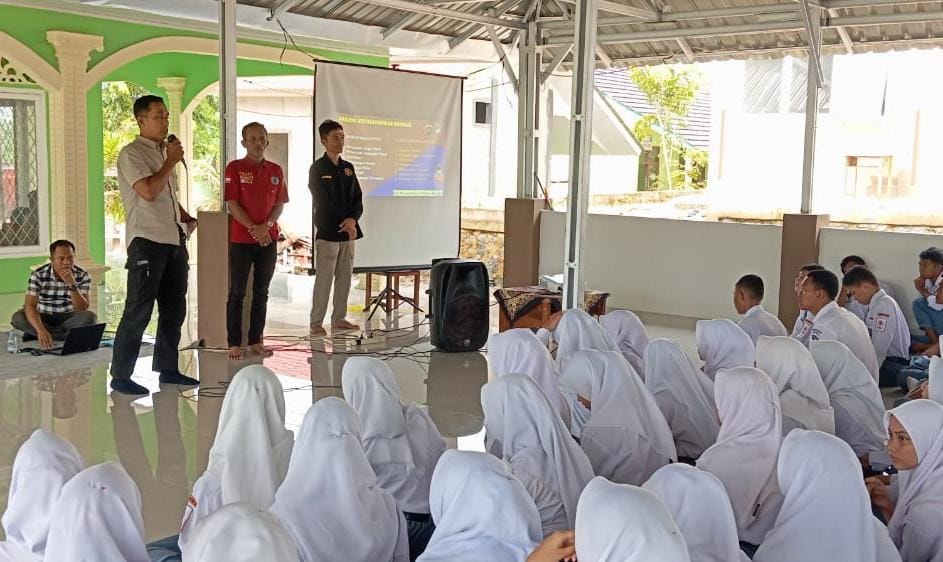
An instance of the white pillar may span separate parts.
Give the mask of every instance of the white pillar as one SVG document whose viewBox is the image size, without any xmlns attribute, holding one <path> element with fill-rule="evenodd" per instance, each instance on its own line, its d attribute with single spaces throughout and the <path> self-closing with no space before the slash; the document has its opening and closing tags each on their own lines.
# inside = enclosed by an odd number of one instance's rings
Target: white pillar
<svg viewBox="0 0 943 562">
<path fill-rule="evenodd" d="M 157 84 L 166 94 L 166 103 L 169 114 L 169 131 L 179 139 L 184 148 L 185 158 L 192 162 L 192 141 L 190 127 L 184 125 L 184 121 L 189 121 L 189 116 L 183 115 L 183 94 L 187 79 L 183 77 L 158 77 Z M 190 195 L 190 172 L 178 174 L 178 198 L 184 208 L 189 209 Z"/>
<path fill-rule="evenodd" d="M 812 204 L 814 172 L 814 163 L 820 94 L 823 86 L 820 82 L 817 62 L 814 59 L 820 51 L 822 35 L 821 28 L 821 8 L 809 6 L 812 15 L 809 28 L 810 42 L 807 75 L 807 99 L 805 111 L 805 126 L 803 166 L 800 212 L 806 214 L 812 213 Z"/>
<path fill-rule="evenodd" d="M 219 74 L 220 141 L 219 177 L 222 185 L 227 163 L 236 157 L 237 151 L 236 141 L 237 115 L 236 82 L 237 75 L 236 62 L 236 0 L 219 0 L 219 36 L 220 70 Z M 220 189 L 220 208 L 224 210 L 224 189 Z"/>
<path fill-rule="evenodd" d="M 522 31 L 523 37 L 519 49 L 518 82 L 518 173 L 517 190 L 518 198 L 533 198 L 535 194 L 535 175 L 537 167 L 536 151 L 538 131 L 537 123 L 540 59 L 537 50 L 537 23 L 529 23 L 527 29 Z"/>
<path fill-rule="evenodd" d="M 592 139 L 593 87 L 593 76 L 595 65 L 596 28 L 598 12 L 597 0 L 577 0 L 575 14 L 576 35 L 574 45 L 575 67 L 573 72 L 572 107 L 569 148 L 568 205 L 566 226 L 564 276 L 565 284 L 563 303 L 564 310 L 581 307 L 585 289 L 584 268 L 582 261 L 588 204 Z"/>
</svg>

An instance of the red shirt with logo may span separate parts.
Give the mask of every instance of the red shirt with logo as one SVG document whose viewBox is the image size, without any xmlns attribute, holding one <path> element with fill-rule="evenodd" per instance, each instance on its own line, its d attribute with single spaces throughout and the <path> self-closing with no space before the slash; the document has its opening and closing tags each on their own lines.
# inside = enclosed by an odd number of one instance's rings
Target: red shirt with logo
<svg viewBox="0 0 943 562">
<path fill-rule="evenodd" d="M 227 166 L 225 172 L 225 200 L 230 201 L 237 201 L 255 224 L 264 224 L 276 204 L 289 201 L 282 168 L 277 164 L 264 159 L 261 163 L 255 164 L 247 158 L 231 161 Z M 229 240 L 234 243 L 256 244 L 247 228 L 234 218 L 230 217 Z M 269 231 L 272 241 L 277 240 L 279 231 L 277 223 Z"/>
</svg>

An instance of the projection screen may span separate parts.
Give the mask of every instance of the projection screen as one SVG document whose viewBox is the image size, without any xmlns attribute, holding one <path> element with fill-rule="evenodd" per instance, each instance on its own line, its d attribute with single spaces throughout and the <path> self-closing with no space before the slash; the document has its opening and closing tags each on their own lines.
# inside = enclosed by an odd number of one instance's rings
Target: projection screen
<svg viewBox="0 0 943 562">
<path fill-rule="evenodd" d="M 364 212 L 360 222 L 365 237 L 356 243 L 355 267 L 374 268 L 429 265 L 434 258 L 457 258 L 460 239 L 462 98 L 463 84 L 461 78 L 341 64 L 318 62 L 315 68 L 314 102 L 315 160 L 324 154 L 316 128 L 324 119 L 335 119 L 343 125 L 347 143 L 341 158 L 353 164 L 363 192 Z"/>
</svg>

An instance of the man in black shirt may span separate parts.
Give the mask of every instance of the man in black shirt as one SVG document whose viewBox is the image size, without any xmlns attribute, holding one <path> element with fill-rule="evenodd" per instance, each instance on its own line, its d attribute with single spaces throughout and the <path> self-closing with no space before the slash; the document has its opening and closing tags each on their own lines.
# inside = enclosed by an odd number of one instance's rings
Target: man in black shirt
<svg viewBox="0 0 943 562">
<path fill-rule="evenodd" d="M 354 241 L 363 237 L 359 222 L 363 212 L 362 192 L 352 164 L 341 159 L 345 138 L 342 124 L 332 120 L 325 120 L 318 128 L 320 139 L 326 153 L 311 166 L 309 174 L 309 185 L 313 198 L 316 238 L 315 242 L 316 274 L 310 323 L 311 335 L 326 335 L 323 324 L 333 281 L 334 289 L 333 310 L 331 325 L 334 331 L 360 329 L 357 325 L 346 319 L 347 303 L 350 290 L 354 256 Z"/>
</svg>

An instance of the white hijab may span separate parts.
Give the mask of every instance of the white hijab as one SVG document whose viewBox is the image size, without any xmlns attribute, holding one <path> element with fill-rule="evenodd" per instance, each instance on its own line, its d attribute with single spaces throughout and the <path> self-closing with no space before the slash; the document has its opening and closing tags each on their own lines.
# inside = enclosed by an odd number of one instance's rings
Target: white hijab
<svg viewBox="0 0 943 562">
<path fill-rule="evenodd" d="M 583 451 L 570 435 L 563 423 L 552 409 L 545 395 L 528 376 L 512 374 L 497 379 L 483 386 L 481 392 L 481 400 L 484 413 L 486 431 L 501 444 L 501 458 L 511 464 L 512 472 L 519 466 L 538 479 L 560 496 L 570 527 L 575 523 L 577 503 L 582 489 L 593 476 L 592 465 Z"/>
<path fill-rule="evenodd" d="M 846 443 L 831 434 L 800 429 L 792 432 L 784 439 L 778 463 L 778 480 L 784 499 L 774 527 L 767 535 L 753 558 L 757 562 L 787 562 L 821 560 L 846 560 L 858 562 L 886 562 L 879 554 L 878 544 L 890 542 L 886 529 L 872 514 L 869 495 L 861 475 L 861 466 L 854 453 Z"/>
<path fill-rule="evenodd" d="M 737 367 L 754 367 L 756 352 L 752 339 L 735 323 L 728 319 L 715 319 L 713 320 L 701 320 L 696 323 L 695 330 L 695 338 L 699 355 L 704 361 L 703 371 L 710 379 L 714 380 L 716 372 L 721 369 Z"/>
<path fill-rule="evenodd" d="M 343 393 L 345 398 L 357 412 L 361 423 L 364 450 L 381 486 L 393 495 L 402 511 L 412 513 L 429 514 L 429 488 L 432 474 L 439 457 L 446 450 L 446 443 L 425 411 L 414 404 L 404 407 L 401 403 L 400 389 L 393 373 L 387 364 L 379 359 L 367 357 L 352 357 L 344 364 L 342 379 Z"/>
<path fill-rule="evenodd" d="M 904 552 L 907 547 L 902 541 L 905 526 L 917 523 L 908 519 L 936 517 L 932 525 L 920 525 L 925 529 L 933 528 L 938 532 L 940 528 L 939 524 L 943 510 L 943 406 L 930 400 L 921 399 L 907 402 L 887 412 L 884 417 L 886 426 L 892 414 L 896 418 L 909 434 L 917 454 L 918 465 L 911 470 L 901 470 L 898 475 L 899 495 L 893 515 L 888 524 L 890 535 L 896 545 Z"/>
<path fill-rule="evenodd" d="M 685 464 L 675 463 L 660 469 L 641 487 L 653 493 L 665 503 L 681 531 L 690 552 L 692 562 L 727 562 L 748 561 L 749 559 L 740 549 L 735 518 L 724 485 L 712 474 Z"/>
<path fill-rule="evenodd" d="M 293 443 L 293 434 L 285 428 L 285 405 L 282 385 L 272 371 L 261 365 L 249 365 L 240 370 L 232 379 L 223 401 L 215 440 L 209 454 L 207 472 L 212 473 L 220 483 L 224 505 L 236 502 L 246 502 L 259 509 L 268 509 L 274 500 L 275 492 L 285 477 Z"/>
<path fill-rule="evenodd" d="M 644 368 L 643 359 L 649 343 L 649 336 L 645 327 L 636 314 L 627 310 L 616 310 L 600 317 L 599 322 L 612 337 L 622 354 L 640 376 L 644 376 Z"/>
<path fill-rule="evenodd" d="M 523 562 L 542 539 L 541 520 L 534 502 L 519 480 L 514 477 L 505 463 L 486 453 L 450 450 L 442 455 L 433 475 L 430 499 L 435 530 L 423 554 L 417 559 L 421 562 L 477 562 L 483 560 Z"/>
<path fill-rule="evenodd" d="M 54 508 L 44 560 L 59 562 L 96 562 L 111 561 L 134 562 L 150 562 L 145 543 L 141 496 L 138 488 L 122 466 L 116 462 L 108 462 L 85 469 L 70 480 L 62 489 L 61 495 Z"/>
<path fill-rule="evenodd" d="M 84 461 L 78 451 L 71 443 L 44 429 L 37 429 L 20 447 L 14 460 L 7 506 L 2 518 L 2 523 L 6 536 L 6 541 L 0 543 L 0 561 L 39 561 L 43 560 L 53 509 L 63 487 L 69 480 L 84 469 Z"/>
<path fill-rule="evenodd" d="M 928 398 L 940 404 L 943 404 L 943 359 L 939 356 L 935 356 L 930 359 L 928 386 Z"/>
<path fill-rule="evenodd" d="M 275 515 L 265 510 L 260 510 L 246 503 L 232 503 L 218 510 L 200 522 L 193 532 L 193 537 L 187 544 L 182 555 L 187 562 L 253 562 L 263 560 L 270 562 L 300 562 L 298 550 L 292 537 Z"/>
<path fill-rule="evenodd" d="M 719 428 L 713 396 L 713 383 L 693 366 L 677 342 L 666 339 L 655 339 L 649 345 L 645 355 L 645 385 L 653 396 L 672 431 L 679 455 L 691 458 L 697 458 L 716 441 Z"/>
<path fill-rule="evenodd" d="M 493 334 L 488 340 L 488 362 L 493 373 L 497 378 L 509 374 L 521 374 L 532 378 L 545 394 L 568 428 L 570 424 L 570 409 L 558 385 L 558 374 L 549 350 L 530 329 L 512 329 L 501 333 Z"/>
<path fill-rule="evenodd" d="M 586 562 L 691 562 L 685 540 L 668 509 L 654 494 L 641 488 L 629 485 L 611 483 L 602 477 L 596 477 L 586 487 L 580 498 L 575 530 L 575 543 L 578 560 Z"/>
<path fill-rule="evenodd" d="M 587 350 L 620 352 L 619 346 L 615 342 L 607 330 L 602 327 L 600 323 L 586 312 L 579 309 L 571 309 L 564 312 L 558 324 L 553 333 L 557 346 L 555 359 L 558 371 L 562 372 L 567 360 L 578 351 Z"/>
<path fill-rule="evenodd" d="M 591 402 L 591 415 L 582 429 L 581 446 L 591 461 L 595 474 L 618 483 L 640 485 L 662 466 L 678 460 L 670 428 L 655 401 L 631 366 L 622 355 L 615 352 L 580 351 L 570 358 L 561 377 L 561 384 Z"/>
<path fill-rule="evenodd" d="M 796 428 L 816 430 L 834 434 L 835 430 L 834 412 L 830 405 L 829 395 L 815 362 L 807 348 L 798 341 L 789 337 L 778 337 L 760 336 L 757 343 L 756 366 L 767 374 L 777 386 L 782 410 L 784 434 Z"/>
<path fill-rule="evenodd" d="M 776 481 L 777 458 L 782 439 L 780 407 L 776 387 L 767 375 L 757 368 L 739 367 L 720 371 L 715 379 L 715 398 L 721 422 L 717 442 L 703 453 L 697 462 L 697 467 L 710 472 L 719 478 L 724 485 L 733 507 L 741 540 L 748 536 L 754 544 L 759 543 L 765 530 L 748 529 L 760 513 L 758 509 L 778 502 L 779 493 Z"/>
<path fill-rule="evenodd" d="M 336 397 L 326 397 L 316 402 L 305 415 L 292 456 L 287 477 L 277 493 L 271 511 L 279 518 L 295 539 L 304 562 L 344 560 L 351 562 L 387 562 L 400 559 L 396 556 L 405 539 L 405 523 L 393 496 L 381 487 L 362 447 L 360 424 L 356 413 L 348 403 Z"/>
<path fill-rule="evenodd" d="M 881 392 L 867 368 L 842 342 L 824 340 L 811 342 L 809 349 L 829 394 L 831 404 L 836 412 L 836 435 L 849 443 L 856 452 L 873 451 L 883 451 L 883 441 L 887 433 L 883 420 L 885 409 Z M 855 429 L 849 434 L 841 429 L 846 425 Z M 840 417 L 847 414 L 849 419 L 847 424 L 841 422 Z"/>
</svg>

